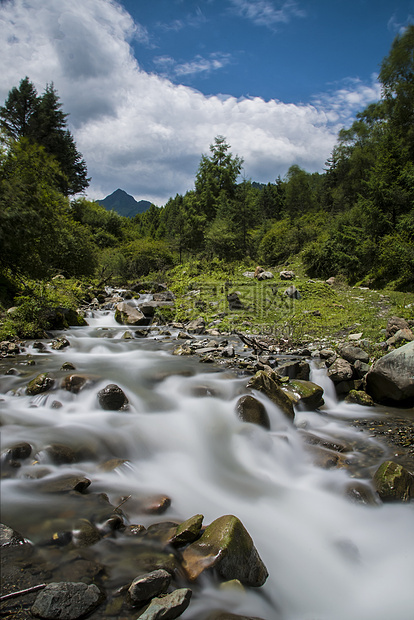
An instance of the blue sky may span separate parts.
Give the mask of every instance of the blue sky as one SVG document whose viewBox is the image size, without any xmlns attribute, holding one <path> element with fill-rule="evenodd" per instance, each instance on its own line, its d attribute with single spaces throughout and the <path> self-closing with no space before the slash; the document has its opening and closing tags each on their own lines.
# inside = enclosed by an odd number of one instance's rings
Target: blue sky
<svg viewBox="0 0 414 620">
<path fill-rule="evenodd" d="M 123 0 L 0 0 L 0 52 L 2 60 L 2 78 L 0 82 L 0 103 L 4 101 L 9 90 L 27 75 L 41 93 L 48 82 L 53 82 L 63 104 L 77 146 L 85 158 L 92 181 L 87 196 L 100 199 L 120 187 L 138 199 L 148 199 L 161 206 L 173 195 L 192 189 L 199 161 L 217 135 L 225 135 L 233 153 L 244 159 L 243 178 L 266 183 L 284 175 L 293 163 L 310 172 L 322 170 L 334 147 L 339 129 L 352 123 L 356 113 L 381 96 L 377 76 L 382 59 L 388 54 L 393 38 L 414 20 L 414 0 Z"/>
<path fill-rule="evenodd" d="M 333 91 L 350 78 L 369 82 L 373 73 L 378 72 L 381 60 L 388 52 L 396 34 L 414 14 L 414 2 L 393 0 L 305 0 L 274 2 L 270 0 L 253 1 L 243 0 L 214 0 L 201 2 L 196 0 L 157 0 L 150 2 L 127 0 L 121 3 L 146 30 L 147 40 L 135 41 L 134 46 L 136 55 L 143 69 L 149 72 L 163 73 L 175 82 L 195 88 L 207 95 L 222 93 L 237 97 L 254 96 L 296 103 L 311 101 L 317 93 Z"/>
</svg>

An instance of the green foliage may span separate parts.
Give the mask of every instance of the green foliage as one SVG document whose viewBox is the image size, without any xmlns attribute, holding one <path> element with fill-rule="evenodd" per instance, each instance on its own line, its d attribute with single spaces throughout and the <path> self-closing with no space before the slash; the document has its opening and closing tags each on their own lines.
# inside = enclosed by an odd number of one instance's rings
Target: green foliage
<svg viewBox="0 0 414 620">
<path fill-rule="evenodd" d="M 66 126 L 67 115 L 61 111 L 61 104 L 53 84 L 48 84 L 43 95 L 39 97 L 33 84 L 26 77 L 20 81 L 19 88 L 13 87 L 9 93 L 4 106 L 0 106 L 0 126 L 7 135 L 16 140 L 27 138 L 32 142 L 44 147 L 47 153 L 55 158 L 59 165 L 62 174 L 59 178 L 59 189 L 66 196 L 81 192 L 89 185 L 86 164 L 81 155 L 77 150 L 73 137 Z"/>
<path fill-rule="evenodd" d="M 84 289 L 77 280 L 61 278 L 57 278 L 48 282 L 28 281 L 19 292 L 16 287 L 13 302 L 15 308 L 0 327 L 0 336 L 2 340 L 14 337 L 25 338 L 42 338 L 50 327 L 49 317 L 51 310 L 60 307 L 76 310 L 85 293 Z"/>
<path fill-rule="evenodd" d="M 200 162 L 196 177 L 195 186 L 198 201 L 202 211 L 209 219 L 216 215 L 219 203 L 223 196 L 227 199 L 233 199 L 235 192 L 237 179 L 241 171 L 243 160 L 237 156 L 233 156 L 229 151 L 230 147 L 226 142 L 224 136 L 217 136 L 214 141 L 214 144 L 210 145 L 211 156 L 203 155 Z"/>
<path fill-rule="evenodd" d="M 154 271 L 163 272 L 172 266 L 174 262 L 173 256 L 165 242 L 160 240 L 144 239 L 140 239 L 130 243 L 126 246 L 124 251 L 125 261 L 124 267 L 125 271 L 123 275 L 126 279 L 138 278 L 142 276 L 146 276 Z"/>
<path fill-rule="evenodd" d="M 67 275 L 90 275 L 95 265 L 94 247 L 85 231 L 70 218 L 68 200 L 59 192 L 59 184 L 62 174 L 54 158 L 47 154 L 44 148 L 32 143 L 24 137 L 12 143 L 1 164 L 0 173 L 0 239 L 2 250 L 0 258 L 3 267 L 30 277 L 46 277 L 54 272 L 61 271 Z"/>
</svg>

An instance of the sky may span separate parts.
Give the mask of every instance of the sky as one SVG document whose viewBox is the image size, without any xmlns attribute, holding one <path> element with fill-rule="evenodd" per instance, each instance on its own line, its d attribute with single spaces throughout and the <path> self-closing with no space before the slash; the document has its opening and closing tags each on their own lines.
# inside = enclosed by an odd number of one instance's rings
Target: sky
<svg viewBox="0 0 414 620">
<path fill-rule="evenodd" d="M 0 0 L 0 104 L 4 103 L 11 88 L 27 75 L 40 95 L 51 82 L 56 89 L 77 147 L 85 159 L 91 181 L 86 194 L 89 199 L 101 199 L 120 187 L 138 200 L 146 199 L 160 206 L 176 195 L 192 189 L 200 160 L 218 135 L 224 136 L 234 155 L 244 158 L 242 178 L 263 183 L 274 182 L 279 175 L 283 178 L 293 163 L 310 172 L 322 172 L 337 140 L 338 130 L 351 124 L 356 114 L 381 96 L 378 73 L 395 37 L 414 21 L 414 0 L 122 0 Z"/>
</svg>

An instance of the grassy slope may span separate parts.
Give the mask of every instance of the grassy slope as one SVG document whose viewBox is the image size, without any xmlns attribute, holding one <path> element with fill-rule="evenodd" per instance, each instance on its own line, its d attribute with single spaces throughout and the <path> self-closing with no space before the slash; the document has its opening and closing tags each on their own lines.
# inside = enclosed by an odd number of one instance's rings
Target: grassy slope
<svg viewBox="0 0 414 620">
<path fill-rule="evenodd" d="M 299 344 L 322 339 L 333 342 L 352 333 L 361 333 L 373 343 L 383 341 L 388 317 L 395 315 L 409 319 L 414 319 L 414 293 L 405 293 L 388 290 L 377 291 L 362 287 L 351 287 L 339 279 L 332 287 L 321 280 L 310 280 L 305 274 L 302 264 L 298 261 L 286 268 L 294 270 L 296 277 L 292 282 L 280 280 L 279 272 L 287 267 L 280 266 L 271 269 L 275 278 L 261 282 L 242 276 L 243 272 L 252 268 L 245 265 L 224 267 L 220 265 L 206 274 L 204 265 L 195 263 L 177 267 L 169 273 L 167 283 L 176 295 L 176 308 L 175 319 L 185 321 L 202 315 L 208 324 L 215 322 L 215 326 L 222 332 L 237 329 L 254 334 L 264 333 Z M 231 310 L 227 301 L 227 293 L 237 292 L 244 306 L 242 310 Z M 292 283 L 300 291 L 301 299 L 292 301 L 283 293 Z"/>
</svg>

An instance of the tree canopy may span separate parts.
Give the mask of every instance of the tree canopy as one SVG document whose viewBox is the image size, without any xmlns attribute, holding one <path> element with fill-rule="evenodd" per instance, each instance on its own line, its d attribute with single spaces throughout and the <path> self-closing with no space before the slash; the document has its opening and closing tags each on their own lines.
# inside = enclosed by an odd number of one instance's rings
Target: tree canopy
<svg viewBox="0 0 414 620">
<path fill-rule="evenodd" d="M 5 135 L 15 140 L 26 138 L 32 142 L 44 147 L 47 153 L 53 156 L 58 163 L 63 174 L 60 181 L 60 188 L 64 195 L 72 195 L 82 192 L 89 184 L 86 164 L 82 156 L 77 150 L 73 137 L 67 127 L 66 122 L 68 115 L 62 112 L 62 105 L 53 84 L 47 84 L 43 95 L 39 96 L 33 84 L 26 77 L 20 81 L 19 87 L 13 87 L 9 93 L 4 105 L 0 107 L 0 126 Z"/>
</svg>

